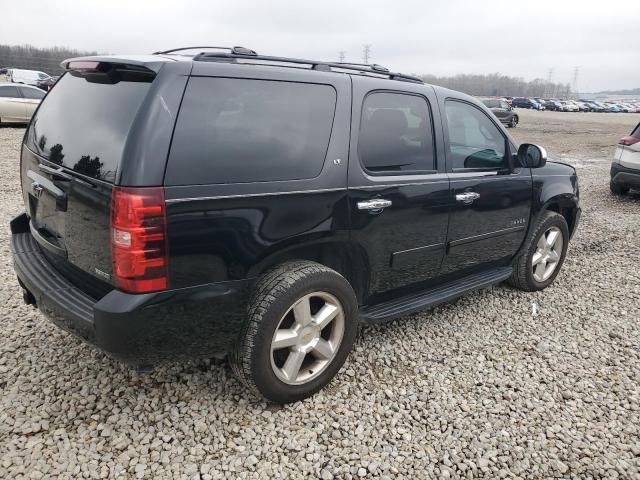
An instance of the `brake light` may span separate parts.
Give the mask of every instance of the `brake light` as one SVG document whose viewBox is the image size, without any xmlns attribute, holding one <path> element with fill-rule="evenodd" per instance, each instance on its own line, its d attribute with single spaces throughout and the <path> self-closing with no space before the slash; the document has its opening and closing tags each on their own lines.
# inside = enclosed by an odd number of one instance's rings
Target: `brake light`
<svg viewBox="0 0 640 480">
<path fill-rule="evenodd" d="M 623 137 L 619 140 L 618 144 L 626 146 L 629 146 L 634 144 L 640 142 L 640 138 L 632 137 L 634 136 L 625 136 L 627 137 Z"/>
<path fill-rule="evenodd" d="M 114 187 L 112 193 L 111 216 L 111 242 L 114 278 L 116 287 L 126 292 L 139 293 L 168 289 L 168 254 L 164 192 L 163 187 Z"/>
</svg>

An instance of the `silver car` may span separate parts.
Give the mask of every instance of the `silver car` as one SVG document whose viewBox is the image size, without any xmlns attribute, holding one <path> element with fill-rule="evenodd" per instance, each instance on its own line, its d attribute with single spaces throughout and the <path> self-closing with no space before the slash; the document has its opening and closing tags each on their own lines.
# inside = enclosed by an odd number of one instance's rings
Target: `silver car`
<svg viewBox="0 0 640 480">
<path fill-rule="evenodd" d="M 11 123 L 28 123 L 37 107 L 46 93 L 38 88 L 30 86 L 12 83 L 0 83 L 0 124 Z"/>
</svg>

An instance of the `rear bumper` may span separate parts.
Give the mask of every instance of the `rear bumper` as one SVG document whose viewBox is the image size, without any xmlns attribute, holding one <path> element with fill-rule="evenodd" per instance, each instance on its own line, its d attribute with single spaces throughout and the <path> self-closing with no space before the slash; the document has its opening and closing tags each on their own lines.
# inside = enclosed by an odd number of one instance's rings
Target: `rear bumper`
<svg viewBox="0 0 640 480">
<path fill-rule="evenodd" d="M 248 297 L 247 281 L 227 282 L 146 294 L 130 294 L 115 290 L 96 300 L 71 283 L 49 264 L 30 232 L 16 232 L 12 221 L 11 247 L 15 270 L 20 284 L 28 293 L 25 298 L 33 298 L 41 312 L 55 324 L 121 361 L 134 366 L 148 366 L 172 360 L 192 358 L 205 358 L 229 352 L 237 340 L 246 317 L 245 308 Z"/>
<path fill-rule="evenodd" d="M 610 172 L 611 176 L 611 181 L 616 184 L 638 189 L 640 189 L 640 169 L 633 169 L 625 167 L 618 163 L 615 162 L 611 164 L 611 168 Z"/>
</svg>

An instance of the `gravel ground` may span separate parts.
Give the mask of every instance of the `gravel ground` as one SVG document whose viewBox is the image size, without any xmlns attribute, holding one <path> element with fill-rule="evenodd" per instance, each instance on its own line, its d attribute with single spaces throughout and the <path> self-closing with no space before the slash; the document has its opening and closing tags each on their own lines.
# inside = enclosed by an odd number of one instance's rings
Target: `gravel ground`
<svg viewBox="0 0 640 480">
<path fill-rule="evenodd" d="M 22 129 L 0 128 L 0 168 L 5 180 L 0 188 L 0 253 L 3 287 L 0 291 L 0 478 L 230 478 L 433 478 L 640 478 L 640 336 L 637 329 L 640 306 L 640 195 L 614 199 L 608 192 L 608 170 L 614 142 L 640 120 L 632 114 L 577 114 L 524 111 L 514 137 L 539 143 L 579 168 L 584 218 L 557 282 L 542 293 L 524 293 L 500 286 L 466 296 L 456 302 L 379 327 L 364 329 L 346 366 L 328 388 L 304 402 L 279 408 L 249 396 L 224 362 L 200 362 L 163 368 L 147 376 L 139 376 L 48 323 L 37 311 L 23 304 L 11 267 L 6 224 L 21 209 L 17 169 Z"/>
</svg>

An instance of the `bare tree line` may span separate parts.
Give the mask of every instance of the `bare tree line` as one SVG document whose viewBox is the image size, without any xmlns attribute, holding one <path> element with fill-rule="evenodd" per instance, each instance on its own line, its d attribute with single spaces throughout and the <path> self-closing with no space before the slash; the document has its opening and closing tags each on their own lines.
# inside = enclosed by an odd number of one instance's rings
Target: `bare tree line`
<svg viewBox="0 0 640 480">
<path fill-rule="evenodd" d="M 460 74 L 448 77 L 440 77 L 433 75 L 422 75 L 421 77 L 425 82 L 477 96 L 505 96 L 568 98 L 571 94 L 570 85 L 550 82 L 542 79 L 536 79 L 529 81 L 519 78 L 495 73 L 491 74 Z"/>
<path fill-rule="evenodd" d="M 485 75 L 473 74 L 461 74 L 450 77 L 440 77 L 433 75 L 422 75 L 425 82 L 464 92 L 473 95 L 497 96 L 501 95 L 535 97 L 568 97 L 571 93 L 569 84 L 552 83 L 542 79 L 537 79 L 529 81 L 519 78 L 494 73 Z M 0 67 L 9 67 L 38 70 L 43 71 L 51 75 L 58 75 L 64 72 L 59 63 L 63 60 L 72 57 L 97 54 L 98 52 L 80 51 L 62 47 L 38 48 L 28 45 L 17 46 L 7 45 L 0 45 Z"/>
<path fill-rule="evenodd" d="M 0 45 L 0 67 L 7 67 L 36 70 L 43 71 L 50 75 L 58 75 L 63 73 L 63 69 L 59 65 L 62 60 L 73 57 L 88 55 L 96 55 L 98 52 L 89 52 L 79 51 L 63 47 L 38 48 L 28 45 L 17 46 L 7 45 Z"/>
</svg>

